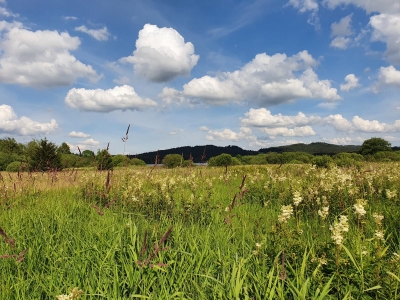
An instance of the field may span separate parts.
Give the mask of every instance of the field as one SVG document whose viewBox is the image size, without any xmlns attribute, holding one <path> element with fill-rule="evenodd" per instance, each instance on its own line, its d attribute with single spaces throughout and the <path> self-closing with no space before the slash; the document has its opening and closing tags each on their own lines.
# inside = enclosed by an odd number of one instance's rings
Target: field
<svg viewBox="0 0 400 300">
<path fill-rule="evenodd" d="M 239 166 L 226 168 L 196 167 L 168 169 L 151 167 L 119 169 L 112 171 L 76 170 L 39 173 L 0 173 L 0 299 L 200 299 L 400 299 L 400 163 L 365 163 L 357 168 L 317 168 L 310 165 Z"/>
</svg>

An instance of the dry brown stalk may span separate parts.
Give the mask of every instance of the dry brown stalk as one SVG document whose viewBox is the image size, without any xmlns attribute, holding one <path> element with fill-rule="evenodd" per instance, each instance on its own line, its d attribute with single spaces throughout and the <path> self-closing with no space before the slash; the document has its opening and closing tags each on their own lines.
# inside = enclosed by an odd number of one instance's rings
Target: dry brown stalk
<svg viewBox="0 0 400 300">
<path fill-rule="evenodd" d="M 8 236 L 2 228 L 0 226 L 0 236 L 1 234 L 4 238 L 4 242 L 9 245 L 13 248 L 15 247 L 15 239 L 12 239 L 9 237 Z"/>
</svg>

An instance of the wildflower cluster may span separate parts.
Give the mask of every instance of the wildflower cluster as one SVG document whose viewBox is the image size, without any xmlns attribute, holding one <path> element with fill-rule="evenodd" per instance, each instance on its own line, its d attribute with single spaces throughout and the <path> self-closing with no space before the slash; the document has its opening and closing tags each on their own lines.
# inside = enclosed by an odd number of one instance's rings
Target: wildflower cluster
<svg viewBox="0 0 400 300">
<path fill-rule="evenodd" d="M 286 205 L 281 206 L 281 213 L 278 217 L 278 221 L 281 223 L 287 223 L 287 222 L 291 217 L 293 214 L 293 209 L 292 205 Z"/>
<path fill-rule="evenodd" d="M 330 226 L 330 231 L 331 229 L 332 234 L 331 236 L 334 241 L 336 245 L 341 246 L 344 240 L 344 238 L 343 233 L 349 231 L 349 227 L 348 220 L 347 216 L 343 215 L 341 215 L 338 223 L 336 220 L 334 224 Z"/>
</svg>

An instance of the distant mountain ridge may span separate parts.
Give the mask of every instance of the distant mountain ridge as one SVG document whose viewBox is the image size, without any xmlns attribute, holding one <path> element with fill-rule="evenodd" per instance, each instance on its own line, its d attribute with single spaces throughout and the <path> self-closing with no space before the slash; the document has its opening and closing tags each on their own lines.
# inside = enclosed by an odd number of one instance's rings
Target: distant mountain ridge
<svg viewBox="0 0 400 300">
<path fill-rule="evenodd" d="M 165 155 L 170 154 L 178 154 L 183 155 L 184 160 L 189 159 L 191 154 L 194 162 L 206 162 L 211 157 L 219 155 L 223 153 L 229 154 L 233 156 L 242 155 L 254 155 L 272 152 L 282 153 L 285 152 L 306 152 L 315 155 L 332 155 L 343 152 L 355 152 L 359 150 L 360 146 L 356 145 L 345 145 L 343 146 L 320 142 L 314 142 L 316 143 L 304 144 L 300 143 L 291 145 L 266 148 L 263 148 L 258 151 L 246 150 L 234 145 L 231 145 L 223 147 L 213 145 L 197 146 L 186 146 L 174 148 L 143 153 L 135 155 L 130 155 L 130 158 L 136 157 L 143 160 L 148 164 L 153 164 L 158 153 L 158 163 L 160 163 Z"/>
</svg>

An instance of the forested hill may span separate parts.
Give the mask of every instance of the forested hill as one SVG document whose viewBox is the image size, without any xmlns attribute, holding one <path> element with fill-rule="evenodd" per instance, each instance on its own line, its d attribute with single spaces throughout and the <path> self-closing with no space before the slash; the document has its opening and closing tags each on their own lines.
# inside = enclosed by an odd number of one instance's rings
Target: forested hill
<svg viewBox="0 0 400 300">
<path fill-rule="evenodd" d="M 359 150 L 360 146 L 356 145 L 337 145 L 320 142 L 313 143 L 307 144 L 302 144 L 302 143 L 284 146 L 273 147 L 260 149 L 259 152 L 264 153 L 275 152 L 279 153 L 288 152 L 306 152 L 315 155 L 331 155 L 343 152 L 355 152 Z"/>
<path fill-rule="evenodd" d="M 236 146 L 231 146 L 221 147 L 212 145 L 200 146 L 187 146 L 138 154 L 129 156 L 132 158 L 136 157 L 145 161 L 146 163 L 151 164 L 155 162 L 156 156 L 158 152 L 159 164 L 165 155 L 170 154 L 182 154 L 185 160 L 189 159 L 191 154 L 194 162 L 199 162 L 206 161 L 210 158 L 224 153 L 234 156 L 239 155 L 256 155 L 260 153 L 277 152 L 277 153 L 290 152 L 306 152 L 315 155 L 321 155 L 326 154 L 331 155 L 343 152 L 357 152 L 361 146 L 351 145 L 342 146 L 319 142 L 315 143 L 307 144 L 296 144 L 285 146 L 273 147 L 260 149 L 259 151 L 246 150 Z M 203 153 L 206 156 L 202 159 Z"/>
<path fill-rule="evenodd" d="M 223 153 L 229 154 L 233 156 L 239 155 L 256 155 L 259 153 L 257 151 L 245 150 L 237 146 L 230 146 L 222 147 L 211 145 L 207 145 L 205 146 L 193 146 L 195 147 L 187 146 L 181 147 L 144 153 L 135 155 L 130 155 L 130 159 L 134 157 L 144 160 L 147 164 L 151 164 L 155 162 L 156 156 L 158 152 L 159 162 L 160 163 L 165 155 L 170 154 L 183 154 L 184 160 L 190 159 L 191 154 L 194 162 L 205 162 L 211 157 L 217 156 Z"/>
</svg>

